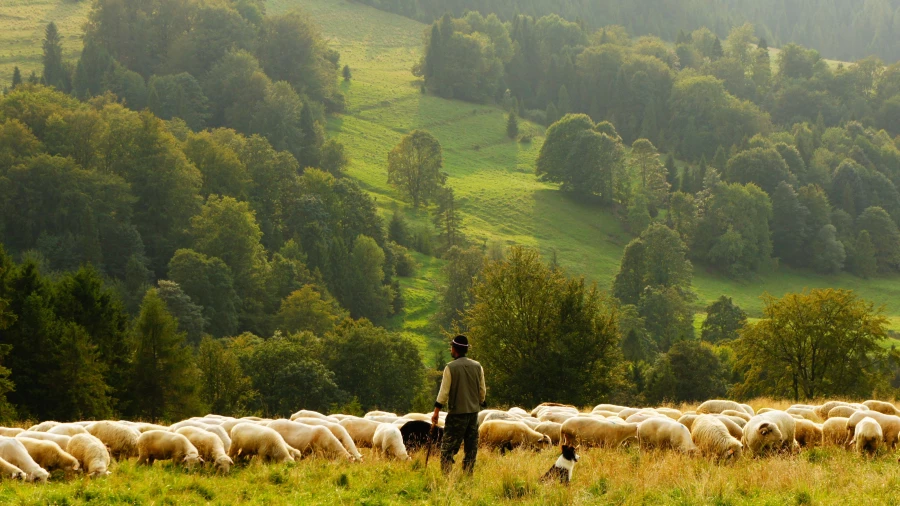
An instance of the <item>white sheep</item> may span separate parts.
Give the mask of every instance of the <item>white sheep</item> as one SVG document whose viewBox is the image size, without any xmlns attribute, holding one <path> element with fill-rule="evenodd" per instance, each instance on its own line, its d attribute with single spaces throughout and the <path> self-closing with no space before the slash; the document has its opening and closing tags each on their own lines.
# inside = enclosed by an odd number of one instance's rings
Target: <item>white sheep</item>
<svg viewBox="0 0 900 506">
<path fill-rule="evenodd" d="M 111 474 L 108 470 L 110 459 L 109 453 L 105 445 L 97 438 L 89 434 L 79 434 L 72 437 L 66 449 L 66 451 L 78 460 L 82 470 L 91 477 L 106 476 Z"/>
<path fill-rule="evenodd" d="M 338 423 L 345 429 L 358 447 L 372 447 L 375 430 L 381 425 L 380 423 L 369 419 L 359 418 L 345 418 Z"/>
<path fill-rule="evenodd" d="M 46 432 L 51 428 L 61 424 L 55 421 L 45 421 L 38 424 L 32 426 L 27 429 L 27 431 L 40 432 Z"/>
<path fill-rule="evenodd" d="M 52 427 L 47 430 L 47 433 L 64 435 L 72 437 L 78 434 L 84 434 L 88 433 L 84 427 L 80 425 L 72 423 L 67 423 L 65 424 L 59 424 Z"/>
<path fill-rule="evenodd" d="M 190 467 L 203 462 L 196 447 L 183 435 L 161 430 L 151 430 L 141 434 L 138 440 L 138 464 L 152 465 L 157 460 L 172 460 L 173 463 L 180 464 Z"/>
<path fill-rule="evenodd" d="M 373 446 L 378 454 L 403 460 L 410 460 L 404 444 L 402 435 L 398 427 L 389 424 L 382 424 L 376 430 L 373 439 Z"/>
<path fill-rule="evenodd" d="M 875 400 L 868 400 L 862 403 L 870 410 L 878 412 L 884 414 L 889 415 L 900 416 L 900 411 L 892 404 L 888 402 L 879 401 Z"/>
<path fill-rule="evenodd" d="M 0 458 L 0 478 L 9 478 L 15 480 L 23 480 L 27 477 L 26 473 L 16 466 L 11 464 L 2 458 Z"/>
<path fill-rule="evenodd" d="M 616 448 L 622 445 L 625 441 L 637 437 L 638 423 L 628 423 L 623 420 L 599 419 L 584 417 L 576 417 L 568 420 L 561 425 L 561 443 L 576 447 L 580 444 L 587 446 L 598 446 L 608 448 Z"/>
<path fill-rule="evenodd" d="M 836 417 L 841 417 L 848 418 L 858 411 L 857 409 L 851 406 L 845 406 L 836 406 L 828 411 L 825 417 L 826 421 L 831 418 Z"/>
<path fill-rule="evenodd" d="M 294 420 L 298 418 L 315 418 L 332 422 L 336 424 L 339 420 L 336 419 L 315 411 L 307 410 L 301 410 L 291 415 L 291 420 Z"/>
<path fill-rule="evenodd" d="M 884 414 L 878 411 L 872 410 L 866 411 L 858 411 L 848 418 L 847 426 L 848 434 L 851 435 L 855 434 L 855 426 L 862 420 L 866 418 L 871 418 L 878 422 L 882 429 L 885 445 L 890 449 L 894 449 L 900 436 L 900 417 Z"/>
<path fill-rule="evenodd" d="M 823 440 L 825 444 L 834 445 L 843 447 L 848 443 L 849 437 L 847 427 L 849 419 L 848 417 L 829 417 L 823 424 L 822 428 L 823 432 Z"/>
<path fill-rule="evenodd" d="M 230 471 L 233 461 L 227 454 L 221 439 L 217 435 L 202 428 L 187 426 L 177 429 L 176 433 L 184 436 L 194 445 L 203 461 L 214 463 L 218 470 L 226 474 Z"/>
<path fill-rule="evenodd" d="M 805 419 L 803 420 L 796 420 L 795 425 L 795 439 L 800 446 L 801 447 L 808 447 L 819 446 L 823 444 L 823 424 L 817 424 L 809 420 Z"/>
<path fill-rule="evenodd" d="M 55 434 L 51 434 L 44 432 L 24 431 L 26 432 L 21 433 L 16 436 L 18 438 L 28 438 L 56 442 L 63 450 L 68 451 L 68 445 L 72 437 Z"/>
<path fill-rule="evenodd" d="M 713 458 L 731 460 L 738 459 L 742 455 L 743 447 L 742 443 L 731 435 L 720 419 L 710 415 L 701 415 L 694 420 L 691 429 L 691 436 L 693 441 L 703 455 Z"/>
<path fill-rule="evenodd" d="M 226 454 L 230 448 L 231 444 L 231 438 L 228 432 L 225 431 L 221 426 L 217 425 L 211 425 L 207 426 L 205 430 L 214 434 L 220 439 L 223 445 Z"/>
<path fill-rule="evenodd" d="M 117 422 L 109 421 L 98 421 L 86 427 L 87 432 L 101 440 L 109 449 L 112 457 L 118 460 L 124 458 L 126 459 L 139 456 L 138 443 L 141 433 L 137 429 Z"/>
<path fill-rule="evenodd" d="M 268 427 L 276 432 L 291 448 L 295 449 L 302 455 L 317 454 L 331 458 L 342 458 L 352 461 L 353 457 L 346 449 L 337 438 L 327 427 L 319 425 L 308 425 L 284 419 L 272 421 Z"/>
<path fill-rule="evenodd" d="M 0 427 L 0 436 L 14 437 L 21 433 L 25 432 L 25 430 L 21 428 L 12 428 Z"/>
<path fill-rule="evenodd" d="M 310 418 L 304 418 L 302 417 L 292 420 L 296 422 L 316 426 L 324 426 L 340 441 L 342 445 L 353 458 L 357 461 L 362 461 L 362 456 L 356 446 L 353 439 L 348 432 L 342 425 L 322 419 Z"/>
<path fill-rule="evenodd" d="M 274 427 L 268 427 L 253 423 L 244 422 L 236 425 L 231 429 L 232 443 L 227 455 L 235 462 L 241 459 L 248 459 L 258 455 L 261 459 L 281 463 L 295 460 L 290 448 L 280 433 L 276 431 Z M 329 431 L 323 428 L 325 432 L 331 435 Z"/>
<path fill-rule="evenodd" d="M 80 465 L 77 459 L 65 451 L 57 444 L 53 442 L 27 438 L 18 439 L 26 449 L 34 461 L 41 467 L 49 471 L 58 470 L 63 470 L 68 474 L 80 469 Z"/>
<path fill-rule="evenodd" d="M 558 445 L 561 440 L 561 430 L 562 424 L 554 422 L 542 422 L 532 428 L 537 432 L 549 437 L 552 445 Z"/>
<path fill-rule="evenodd" d="M 851 446 L 855 445 L 856 450 L 860 453 L 868 452 L 870 455 L 874 455 L 877 451 L 883 440 L 884 436 L 881 425 L 874 418 L 865 418 L 857 422 L 853 440 L 849 441 Z"/>
<path fill-rule="evenodd" d="M 781 411 L 770 411 L 755 416 L 746 424 L 742 441 L 745 447 L 754 455 L 759 455 L 769 450 L 790 452 L 794 450 L 795 440 L 796 420 L 788 413 Z"/>
<path fill-rule="evenodd" d="M 743 411 L 747 412 L 742 405 L 736 402 L 728 400 L 714 399 L 716 400 L 708 400 L 702 403 L 696 410 L 698 414 L 710 414 L 721 413 L 726 410 Z"/>
<path fill-rule="evenodd" d="M 699 453 L 699 450 L 692 440 L 690 431 L 682 424 L 667 417 L 657 417 L 647 419 L 639 424 L 637 434 L 639 445 L 643 448 L 670 448 L 680 452 L 690 454 Z"/>
<path fill-rule="evenodd" d="M 0 438 L 0 458 L 22 470 L 26 473 L 26 480 L 30 482 L 37 481 L 46 482 L 49 476 L 49 472 L 42 468 L 30 455 L 26 448 L 19 439 L 5 436 Z"/>
</svg>

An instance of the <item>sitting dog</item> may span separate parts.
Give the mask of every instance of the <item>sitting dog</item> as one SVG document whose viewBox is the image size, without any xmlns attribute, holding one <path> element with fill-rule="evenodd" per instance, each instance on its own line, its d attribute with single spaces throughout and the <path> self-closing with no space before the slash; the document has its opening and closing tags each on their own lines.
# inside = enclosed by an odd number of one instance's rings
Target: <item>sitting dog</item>
<svg viewBox="0 0 900 506">
<path fill-rule="evenodd" d="M 575 464 L 579 458 L 576 452 L 576 447 L 563 444 L 561 448 L 562 453 L 555 463 L 541 478 L 542 482 L 557 480 L 561 483 L 568 485 L 571 480 Z"/>
</svg>

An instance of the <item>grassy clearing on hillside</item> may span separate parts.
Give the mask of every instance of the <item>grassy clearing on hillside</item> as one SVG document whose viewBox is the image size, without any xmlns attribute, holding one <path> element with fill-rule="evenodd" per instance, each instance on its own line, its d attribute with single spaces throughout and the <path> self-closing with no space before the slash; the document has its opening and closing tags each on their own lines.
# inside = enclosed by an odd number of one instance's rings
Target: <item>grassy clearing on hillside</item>
<svg viewBox="0 0 900 506">
<path fill-rule="evenodd" d="M 46 0 L 2 0 L 0 4 L 0 68 L 0 88 L 10 84 L 14 66 L 18 65 L 25 79 L 34 69 L 40 76 L 42 67 L 41 58 L 44 33 L 47 24 L 52 21 L 56 23 L 61 34 L 64 58 L 68 60 L 76 59 L 81 52 L 83 27 L 91 8 L 92 1 Z"/>
<path fill-rule="evenodd" d="M 550 504 L 759 505 L 812 504 L 895 504 L 900 491 L 900 469 L 893 454 L 883 453 L 871 460 L 836 448 L 806 450 L 799 455 L 759 459 L 742 459 L 732 465 L 720 465 L 708 460 L 659 451 L 642 452 L 633 446 L 617 450 L 583 450 L 570 487 L 540 484 L 538 480 L 559 456 L 556 448 L 539 452 L 517 450 L 503 457 L 497 452 L 481 449 L 475 475 L 469 479 L 457 471 L 447 479 L 440 474 L 437 455 L 431 457 L 428 468 L 424 468 L 424 454 L 413 455 L 413 462 L 385 461 L 363 448 L 364 462 L 355 464 L 311 459 L 288 465 L 265 465 L 255 462 L 224 477 L 207 470 L 190 472 L 162 462 L 149 469 L 137 466 L 133 460 L 112 466 L 112 475 L 103 479 L 76 478 L 68 482 L 57 476 L 45 485 L 0 481 L 0 503 L 21 505 L 74 504 L 254 504 L 265 505 L 288 504 L 406 504 L 483 505 L 500 503 L 546 505 Z"/>
</svg>

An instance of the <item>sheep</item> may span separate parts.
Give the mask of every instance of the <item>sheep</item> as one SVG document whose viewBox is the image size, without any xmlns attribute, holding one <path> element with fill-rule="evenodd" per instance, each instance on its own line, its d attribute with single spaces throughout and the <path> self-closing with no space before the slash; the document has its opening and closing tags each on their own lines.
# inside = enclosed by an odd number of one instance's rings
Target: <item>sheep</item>
<svg viewBox="0 0 900 506">
<path fill-rule="evenodd" d="M 229 435 L 221 426 L 215 425 L 210 425 L 212 426 L 207 426 L 205 430 L 217 436 L 222 441 L 223 447 L 226 452 L 230 449 L 231 443 L 231 439 Z"/>
<path fill-rule="evenodd" d="M 62 470 L 68 474 L 80 469 L 80 464 L 73 456 L 63 450 L 60 446 L 53 442 L 27 438 L 22 438 L 18 439 L 26 449 L 34 461 L 41 467 L 49 471 L 58 470 Z"/>
<path fill-rule="evenodd" d="M 138 423 L 133 426 L 141 433 L 143 433 L 152 430 L 157 430 L 168 431 L 169 428 L 166 426 L 156 424 L 146 423 Z M 121 421 L 118 423 L 122 423 Z"/>
<path fill-rule="evenodd" d="M 552 441 L 550 437 L 532 429 L 527 425 L 519 421 L 493 420 L 484 423 L 479 428 L 479 441 L 482 445 L 493 448 L 501 448 L 501 454 L 518 447 L 532 447 L 536 449 L 540 447 L 549 447 Z"/>
<path fill-rule="evenodd" d="M 592 411 L 607 411 L 617 413 L 627 408 L 628 407 L 609 404 L 601 404 L 594 407 Z"/>
<path fill-rule="evenodd" d="M 386 456 L 396 458 L 402 460 L 411 460 L 406 450 L 400 430 L 395 426 L 388 424 L 382 424 L 376 430 L 373 439 L 373 445 L 377 453 Z"/>
<path fill-rule="evenodd" d="M 578 410 L 575 406 L 557 403 L 549 402 L 544 402 L 535 407 L 531 412 L 532 417 L 538 418 L 543 411 L 550 409 L 560 411 L 573 411 L 578 412 Z"/>
<path fill-rule="evenodd" d="M 759 455 L 770 449 L 777 451 L 781 450 L 794 451 L 796 422 L 790 415 L 782 411 L 773 411 L 756 415 L 748 422 L 744 429 L 744 436 L 741 443 L 754 455 Z"/>
<path fill-rule="evenodd" d="M 393 423 L 400 419 L 399 417 L 387 416 L 373 416 L 371 417 L 366 417 L 366 419 L 374 421 L 380 423 Z"/>
<path fill-rule="evenodd" d="M 723 417 L 734 423 L 741 428 L 745 426 L 748 420 L 737 416 L 730 415 L 716 414 L 716 416 L 721 418 Z"/>
<path fill-rule="evenodd" d="M 79 434 L 84 434 L 88 433 L 86 429 L 82 426 L 77 424 L 72 424 L 58 424 L 53 427 L 48 429 L 46 432 L 53 434 L 57 434 L 69 436 L 73 436 Z"/>
<path fill-rule="evenodd" d="M 301 410 L 291 415 L 291 420 L 294 420 L 298 418 L 315 418 L 328 421 L 336 424 L 339 420 L 322 414 L 315 411 L 307 410 Z"/>
<path fill-rule="evenodd" d="M 5 478 L 10 478 L 16 480 L 23 480 L 27 477 L 26 473 L 16 466 L 13 465 L 0 457 L 0 477 Z"/>
<path fill-rule="evenodd" d="M 650 447 L 667 448 L 671 448 L 677 451 L 690 454 L 699 453 L 699 450 L 692 440 L 690 432 L 685 426 L 667 417 L 663 418 L 651 418 L 641 423 L 638 427 L 637 436 L 639 444 L 642 448 Z"/>
<path fill-rule="evenodd" d="M 572 418 L 561 425 L 561 443 L 573 446 L 580 444 L 612 448 L 618 447 L 628 440 L 637 437 L 638 424 L 619 421 L 584 418 Z"/>
<path fill-rule="evenodd" d="M 239 458 L 248 459 L 255 455 L 263 459 L 280 463 L 294 461 L 293 454 L 281 434 L 273 427 L 268 427 L 252 423 L 244 423 L 236 424 L 231 430 L 232 443 L 227 455 L 236 463 Z M 277 421 L 269 425 L 274 425 Z"/>
<path fill-rule="evenodd" d="M 717 414 L 713 414 L 713 416 L 720 420 L 724 424 L 728 430 L 730 435 L 735 438 L 740 440 L 743 436 L 743 428 L 734 420 L 732 418 L 725 415 Z"/>
<path fill-rule="evenodd" d="M 408 420 L 417 421 L 429 422 L 430 424 L 432 414 L 416 413 L 408 413 L 400 417 Z"/>
<path fill-rule="evenodd" d="M 493 420 L 521 420 L 523 417 L 509 413 L 509 412 L 497 410 L 481 410 L 477 416 L 477 425 L 480 425 L 486 421 Z"/>
<path fill-rule="evenodd" d="M 268 428 L 276 432 L 283 441 L 292 448 L 297 450 L 299 456 L 315 453 L 331 458 L 343 458 L 349 461 L 354 459 L 333 433 L 326 426 L 308 425 L 284 419 L 280 419 L 270 423 Z"/>
<path fill-rule="evenodd" d="M 858 411 L 858 410 L 850 406 L 836 406 L 826 413 L 825 420 L 835 417 L 841 417 L 848 418 Z"/>
<path fill-rule="evenodd" d="M 299 418 L 294 421 L 308 425 L 324 426 L 340 441 L 342 445 L 353 458 L 358 461 L 362 461 L 362 456 L 359 452 L 352 438 L 346 429 L 338 423 L 316 418 Z M 430 423 L 430 418 L 426 422 Z"/>
<path fill-rule="evenodd" d="M 702 415 L 693 421 L 691 432 L 691 438 L 702 455 L 717 459 L 736 460 L 742 455 L 743 447 L 741 442 L 729 434 L 727 427 L 718 418 L 708 415 Z"/>
<path fill-rule="evenodd" d="M 777 411 L 776 409 L 772 408 L 764 407 L 757 411 L 757 415 L 766 413 L 768 412 Z"/>
<path fill-rule="evenodd" d="M 44 469 L 32 458 L 20 439 L 5 436 L 0 438 L 0 458 L 12 465 L 18 468 L 26 474 L 26 481 L 32 482 L 37 481 L 46 482 L 49 476 L 49 472 Z"/>
<path fill-rule="evenodd" d="M 814 410 L 806 408 L 791 407 L 786 410 L 787 413 L 793 415 L 798 415 L 801 417 L 811 421 L 815 423 L 822 423 L 823 421 L 815 412 Z"/>
<path fill-rule="evenodd" d="M 740 404 L 740 405 L 746 413 L 750 415 L 751 417 L 756 415 L 755 414 L 754 409 L 750 406 L 746 404 Z"/>
<path fill-rule="evenodd" d="M 849 441 L 851 446 L 855 445 L 856 451 L 860 453 L 868 452 L 870 455 L 874 455 L 877 451 L 883 440 L 884 436 L 881 425 L 874 418 L 863 418 L 856 426 L 853 440 Z"/>
<path fill-rule="evenodd" d="M 691 430 L 693 422 L 701 415 L 695 414 L 685 414 L 677 420 L 678 422 L 685 426 L 689 430 Z"/>
<path fill-rule="evenodd" d="M 661 407 L 659 408 L 655 408 L 656 412 L 665 416 L 673 420 L 677 420 L 684 414 L 679 410 L 671 408 Z"/>
<path fill-rule="evenodd" d="M 195 446 L 183 435 L 166 431 L 155 430 L 142 433 L 138 439 L 138 464 L 152 465 L 157 460 L 172 460 L 173 463 L 182 464 L 189 468 L 204 462 Z"/>
<path fill-rule="evenodd" d="M 570 411 L 557 411 L 546 411 L 541 414 L 538 418 L 539 421 L 544 422 L 548 422 L 563 423 L 568 419 L 576 417 L 578 413 L 574 413 Z"/>
<path fill-rule="evenodd" d="M 631 415 L 626 419 L 625 418 L 626 423 L 640 423 L 648 419 L 652 418 L 656 418 L 665 417 L 665 415 L 660 414 L 653 411 L 640 411 L 642 412 L 635 413 Z"/>
<path fill-rule="evenodd" d="M 849 403 L 841 401 L 828 401 L 821 405 L 816 407 L 813 411 L 821 418 L 826 421 L 829 417 L 829 413 L 833 408 L 838 407 L 851 407 Z M 834 415 L 837 416 L 844 416 L 842 415 Z"/>
<path fill-rule="evenodd" d="M 184 436 L 194 445 L 203 461 L 214 463 L 217 469 L 224 474 L 228 473 L 233 463 L 232 459 L 228 457 L 221 439 L 215 434 L 204 429 L 190 426 L 185 426 L 176 430 L 176 433 Z"/>
<path fill-rule="evenodd" d="M 897 416 L 900 415 L 900 411 L 891 403 L 874 400 L 867 400 L 862 404 L 871 410 L 884 414 Z"/>
<path fill-rule="evenodd" d="M 749 421 L 753 415 L 751 415 L 742 410 L 738 411 L 739 410 L 732 410 L 725 410 L 720 414 L 741 418 L 745 420 L 745 421 Z"/>
<path fill-rule="evenodd" d="M 94 422 L 86 428 L 87 432 L 101 440 L 109 449 L 112 457 L 117 460 L 139 456 L 138 443 L 141 434 L 137 429 L 117 422 L 107 421 Z"/>
<path fill-rule="evenodd" d="M 532 428 L 537 432 L 549 437 L 552 445 L 558 445 L 561 440 L 561 430 L 562 424 L 554 422 L 543 422 Z"/>
<path fill-rule="evenodd" d="M 822 428 L 823 434 L 823 442 L 828 445 L 845 446 L 848 442 L 849 436 L 847 428 L 848 417 L 829 417 L 823 424 Z"/>
<path fill-rule="evenodd" d="M 847 426 L 848 435 L 854 435 L 856 426 L 860 421 L 866 418 L 873 418 L 882 428 L 884 438 L 884 442 L 889 449 L 894 449 L 897 443 L 900 432 L 900 417 L 889 415 L 873 410 L 859 411 L 855 413 L 848 419 Z"/>
<path fill-rule="evenodd" d="M 380 423 L 378 422 L 362 418 L 348 418 L 340 421 L 339 424 L 346 430 L 357 446 L 362 447 L 373 447 L 373 442 L 374 434 Z"/>
<path fill-rule="evenodd" d="M 590 415 L 597 416 L 601 416 L 605 418 L 612 416 L 618 417 L 618 412 L 614 412 L 603 410 L 595 410 L 590 413 Z"/>
<path fill-rule="evenodd" d="M 204 429 L 211 425 L 199 420 L 190 419 L 178 422 L 169 426 L 167 430 L 171 432 L 177 432 L 177 430 L 183 427 L 192 427 Z M 221 420 L 215 425 L 221 425 L 225 420 Z"/>
<path fill-rule="evenodd" d="M 25 429 L 19 428 L 12 428 L 0 427 L 0 436 L 15 437 L 19 434 L 25 432 Z"/>
<path fill-rule="evenodd" d="M 805 419 L 795 421 L 795 439 L 800 446 L 801 447 L 808 447 L 819 446 L 823 444 L 823 429 L 821 424 L 817 424 L 811 421 Z"/>
<path fill-rule="evenodd" d="M 696 410 L 698 414 L 709 414 L 720 413 L 726 410 L 745 411 L 741 404 L 728 400 L 707 400 L 700 405 Z"/>
<path fill-rule="evenodd" d="M 362 418 L 370 419 L 372 417 L 391 416 L 389 417 L 400 418 L 396 413 L 374 410 L 376 411 L 371 411 L 366 413 Z"/>
<path fill-rule="evenodd" d="M 18 438 L 28 438 L 56 442 L 63 450 L 68 451 L 68 445 L 72 437 L 55 434 L 51 434 L 44 432 L 25 431 L 16 436 Z"/>
<path fill-rule="evenodd" d="M 32 426 L 27 429 L 27 431 L 42 432 L 46 432 L 51 428 L 61 424 L 55 421 L 45 421 L 38 424 Z"/>
<path fill-rule="evenodd" d="M 529 417 L 530 415 L 528 412 L 523 409 L 519 407 L 512 407 L 507 411 L 511 414 L 517 415 L 523 417 Z"/>
<path fill-rule="evenodd" d="M 627 420 L 627 418 L 636 413 L 643 411 L 642 409 L 638 408 L 627 408 L 617 412 L 617 416 L 623 420 Z"/>
</svg>

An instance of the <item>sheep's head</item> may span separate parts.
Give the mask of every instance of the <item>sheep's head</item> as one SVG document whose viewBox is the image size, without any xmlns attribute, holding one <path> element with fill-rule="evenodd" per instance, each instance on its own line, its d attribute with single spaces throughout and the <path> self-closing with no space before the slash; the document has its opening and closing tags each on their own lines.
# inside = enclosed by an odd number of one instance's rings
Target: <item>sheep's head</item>
<svg viewBox="0 0 900 506">
<path fill-rule="evenodd" d="M 234 464 L 232 459 L 224 455 L 216 459 L 215 464 L 218 470 L 224 474 L 230 473 L 230 467 Z"/>
</svg>

